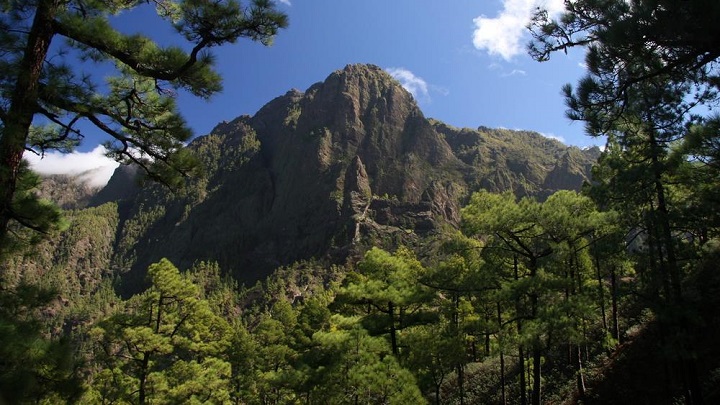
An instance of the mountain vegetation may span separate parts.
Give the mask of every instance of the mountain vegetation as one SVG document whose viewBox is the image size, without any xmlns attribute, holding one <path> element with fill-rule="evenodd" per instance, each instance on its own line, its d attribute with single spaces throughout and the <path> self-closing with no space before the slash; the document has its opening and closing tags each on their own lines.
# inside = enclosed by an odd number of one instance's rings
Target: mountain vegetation
<svg viewBox="0 0 720 405">
<path fill-rule="evenodd" d="M 303 92 L 293 90 L 265 105 L 254 117 L 244 116 L 217 126 L 211 133 L 192 142 L 190 146 L 202 162 L 203 174 L 192 179 L 181 193 L 169 194 L 160 186 L 143 188 L 136 197 L 122 200 L 123 220 L 119 228 L 115 264 L 124 272 L 129 291 L 143 276 L 148 265 L 164 257 L 185 268 L 198 259 L 216 261 L 241 282 L 255 282 L 279 266 L 313 258 L 341 264 L 347 257 L 359 258 L 364 250 L 374 245 L 392 248 L 398 244 L 417 245 L 423 237 L 460 225 L 460 207 L 472 191 L 482 188 L 544 198 L 555 190 L 565 188 L 579 189 L 588 174 L 597 150 L 582 151 L 532 133 L 481 128 L 477 130 L 457 129 L 424 117 L 409 93 L 382 70 L 373 66 L 357 65 L 344 68 Z M 123 188 L 112 180 L 107 188 Z"/>
<path fill-rule="evenodd" d="M 159 184 L 139 183 L 138 167 L 120 167 L 103 191 L 72 197 L 46 192 L 40 195 L 67 203 L 65 211 L 38 197 L 40 178 L 25 169 L 17 189 L 27 211 L 49 215 L 58 226 L 3 258 L 0 301 L 0 402 L 25 403 L 452 404 L 665 404 L 718 403 L 720 366 L 718 303 L 718 118 L 696 114 L 698 105 L 711 108 L 717 100 L 716 42 L 699 41 L 699 31 L 683 32 L 670 42 L 664 35 L 671 20 L 690 31 L 690 20 L 708 23 L 703 35 L 715 35 L 714 25 L 700 11 L 718 14 L 709 2 L 689 1 L 682 10 L 670 1 L 587 0 L 569 3 L 566 15 L 554 22 L 541 11 L 534 18 L 535 40 L 530 49 L 539 60 L 570 46 L 588 46 L 588 76 L 566 92 L 571 117 L 586 122 L 590 135 L 607 137 L 606 147 L 581 150 L 527 131 L 456 128 L 423 116 L 409 93 L 377 66 L 349 65 L 303 92 L 294 89 L 270 102 L 255 114 L 219 124 L 210 134 L 194 139 L 188 147 L 201 169 L 174 192 Z M 16 241 L 34 239 L 31 229 L 17 228 Z"/>
</svg>

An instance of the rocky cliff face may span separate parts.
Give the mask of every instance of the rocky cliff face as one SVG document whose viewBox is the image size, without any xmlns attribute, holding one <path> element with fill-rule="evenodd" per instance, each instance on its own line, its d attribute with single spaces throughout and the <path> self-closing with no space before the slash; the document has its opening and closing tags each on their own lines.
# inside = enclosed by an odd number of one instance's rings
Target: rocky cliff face
<svg viewBox="0 0 720 405">
<path fill-rule="evenodd" d="M 533 133 L 481 128 L 475 130 L 454 128 L 424 117 L 410 94 L 380 68 L 366 65 L 350 65 L 303 92 L 292 90 L 266 104 L 254 117 L 244 116 L 218 125 L 212 133 L 191 143 L 206 168 L 203 176 L 191 180 L 184 192 L 172 194 L 158 186 L 146 187 L 126 197 L 121 209 L 113 262 L 131 284 L 139 282 L 148 264 L 166 256 L 182 268 L 198 260 L 215 260 L 245 282 L 261 278 L 277 266 L 312 257 L 340 261 L 370 245 L 409 244 L 427 234 L 459 225 L 459 208 L 470 192 L 483 187 L 494 191 L 513 190 L 518 194 L 544 196 L 559 188 L 578 188 L 586 178 L 590 160 L 583 152 Z M 117 189 L 105 190 L 102 201 L 119 198 Z"/>
</svg>

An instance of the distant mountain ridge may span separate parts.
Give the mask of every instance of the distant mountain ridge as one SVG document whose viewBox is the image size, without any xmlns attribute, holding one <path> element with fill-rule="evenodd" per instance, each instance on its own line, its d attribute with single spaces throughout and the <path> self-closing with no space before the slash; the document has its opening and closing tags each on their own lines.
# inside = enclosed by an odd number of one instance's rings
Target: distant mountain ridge
<svg viewBox="0 0 720 405">
<path fill-rule="evenodd" d="M 481 189 L 507 191 L 544 198 L 558 189 L 578 189 L 589 177 L 589 170 L 600 150 L 581 150 L 531 132 L 488 128 L 458 129 L 424 116 L 408 91 L 379 67 L 368 65 L 350 65 L 304 91 L 292 90 L 268 103 L 253 116 L 243 116 L 217 125 L 210 134 L 196 139 L 190 145 L 202 161 L 205 174 L 190 180 L 186 189 L 174 194 L 157 185 L 137 189 L 126 168 L 119 168 L 106 187 L 94 198 L 95 205 L 117 200 L 119 218 L 108 266 L 124 276 L 128 286 L 141 282 L 146 266 L 164 256 L 183 268 L 199 260 L 214 260 L 244 282 L 263 278 L 276 267 L 304 259 L 317 258 L 340 262 L 372 245 L 391 246 L 400 243 L 411 244 L 425 236 L 458 227 L 460 208 L 471 192 Z"/>
</svg>

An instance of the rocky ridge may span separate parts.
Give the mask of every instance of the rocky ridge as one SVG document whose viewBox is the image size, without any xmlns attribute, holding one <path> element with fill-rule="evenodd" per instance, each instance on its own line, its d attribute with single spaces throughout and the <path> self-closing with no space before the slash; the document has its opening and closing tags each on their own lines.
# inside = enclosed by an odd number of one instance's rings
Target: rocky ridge
<svg viewBox="0 0 720 405">
<path fill-rule="evenodd" d="M 266 104 L 253 116 L 244 116 L 219 124 L 211 133 L 190 143 L 202 161 L 205 175 L 191 180 L 184 191 L 174 194 L 156 185 L 123 195 L 119 190 L 127 189 L 128 179 L 120 170 L 95 202 L 117 200 L 120 213 L 112 265 L 132 285 L 139 283 L 148 264 L 165 256 L 182 268 L 200 260 L 216 260 L 240 280 L 250 282 L 264 277 L 275 267 L 314 257 L 340 262 L 374 244 L 390 248 L 399 243 L 412 244 L 426 236 L 458 227 L 460 207 L 471 192 L 483 188 L 495 191 L 513 190 L 517 195 L 533 195 L 542 198 L 561 188 L 578 189 L 588 176 L 593 154 L 529 132 L 488 129 L 459 129 L 425 117 L 409 93 L 378 66 L 350 65 L 304 91 L 292 90 Z"/>
</svg>

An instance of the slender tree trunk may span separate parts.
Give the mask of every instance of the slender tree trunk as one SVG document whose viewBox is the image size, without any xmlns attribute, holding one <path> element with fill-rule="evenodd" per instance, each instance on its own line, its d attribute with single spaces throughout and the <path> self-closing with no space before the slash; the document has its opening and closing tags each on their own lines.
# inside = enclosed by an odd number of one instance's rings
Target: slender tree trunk
<svg viewBox="0 0 720 405">
<path fill-rule="evenodd" d="M 538 342 L 533 344 L 532 357 L 533 355 L 533 380 L 532 401 L 532 405 L 541 405 L 541 363 L 542 359 L 540 347 Z"/>
<path fill-rule="evenodd" d="M 490 356 L 490 341 L 491 333 L 487 327 L 488 331 L 487 329 L 485 333 L 484 346 L 485 356 L 488 357 Z M 490 314 L 486 311 L 485 317 L 486 325 L 488 325 L 489 327 L 491 316 L 490 318 Z"/>
<path fill-rule="evenodd" d="M 139 378 L 138 403 L 140 405 L 146 404 L 146 387 L 150 357 L 148 353 L 144 353 L 141 363 Z"/>
<path fill-rule="evenodd" d="M 456 365 L 457 377 L 458 389 L 460 401 L 460 405 L 464 405 L 464 365 L 462 361 Z M 454 310 L 452 315 L 452 319 L 455 330 L 456 337 L 460 332 L 460 318 L 459 314 L 460 298 L 459 294 L 455 293 L 454 292 L 453 297 Z"/>
<path fill-rule="evenodd" d="M 533 384 L 531 401 L 532 405 L 541 405 L 541 363 L 542 357 L 540 345 L 540 336 L 534 336 L 532 348 L 533 370 Z M 538 314 L 538 302 L 539 298 L 537 292 L 533 291 L 530 295 L 531 314 L 532 319 L 536 319 Z M 537 262 L 537 258 L 533 256 L 529 258 L 530 277 L 536 277 L 538 265 Z"/>
<path fill-rule="evenodd" d="M 582 360 L 582 352 L 580 346 L 576 344 L 575 348 L 576 354 L 576 364 L 577 386 L 578 394 L 581 399 L 585 397 L 586 389 L 584 375 Z"/>
<path fill-rule="evenodd" d="M 458 385 L 459 393 L 460 405 L 464 405 L 465 403 L 464 386 L 464 367 L 462 364 L 458 364 L 457 368 L 458 378 Z"/>
<path fill-rule="evenodd" d="M 606 315 L 605 302 L 603 280 L 601 273 L 601 268 L 600 264 L 599 255 L 595 254 L 595 261 L 596 273 L 598 284 L 598 291 L 600 307 L 602 319 L 603 330 L 606 335 L 608 332 L 608 327 Z"/>
<path fill-rule="evenodd" d="M 657 214 L 656 219 L 658 220 L 661 235 L 660 240 L 660 250 L 659 254 L 666 257 L 665 266 L 664 273 L 669 275 L 671 287 L 671 291 L 668 291 L 670 299 L 676 303 L 680 303 L 682 299 L 681 284 L 670 223 L 669 218 L 669 214 L 666 202 L 665 189 L 663 182 L 662 175 L 663 170 L 660 164 L 657 151 L 660 147 L 657 142 L 652 131 L 650 131 L 650 139 L 652 150 L 652 160 L 654 175 L 654 183 L 657 202 Z"/>
<path fill-rule="evenodd" d="M 397 358 L 399 356 L 399 352 L 397 342 L 396 329 L 394 313 L 394 305 L 392 301 L 388 301 L 388 312 L 390 319 L 390 333 L 392 352 Z"/>
<path fill-rule="evenodd" d="M 525 376 L 525 368 L 524 364 L 525 360 L 523 345 L 520 343 L 518 347 L 519 364 L 521 372 L 520 373 L 520 400 L 521 405 L 527 405 L 527 397 L 526 388 L 527 386 Z M 522 336 L 522 323 L 520 319 L 520 302 L 519 297 L 515 300 L 517 323 L 517 329 L 518 335 Z M 513 259 L 514 277 L 516 283 L 519 279 L 519 268 L 517 255 L 514 255 Z"/>
<path fill-rule="evenodd" d="M 651 157 L 653 166 L 655 191 L 657 202 L 657 215 L 661 231 L 660 256 L 666 256 L 665 266 L 661 266 L 669 278 L 671 288 L 668 292 L 668 304 L 673 307 L 682 308 L 684 304 L 680 276 L 680 272 L 676 256 L 668 207 L 666 202 L 665 189 L 662 176 L 663 168 L 659 161 L 659 153 L 660 147 L 653 131 L 649 131 L 649 138 L 651 145 Z M 685 393 L 685 402 L 689 405 L 699 405 L 704 403 L 701 386 L 697 372 L 697 365 L 694 357 L 681 354 L 680 366 Z M 679 353 L 689 353 L 693 352 L 688 318 L 681 312 L 680 317 L 677 321 L 680 332 L 680 341 L 676 343 L 681 347 L 677 348 Z"/>
<path fill-rule="evenodd" d="M 53 23 L 58 6 L 57 0 L 40 0 L 27 38 L 27 42 L 18 72 L 18 76 L 12 94 L 8 111 L 3 120 L 4 127 L 0 143 L 0 249 L 4 246 L 8 231 L 8 225 L 12 215 L 12 203 L 16 188 L 21 160 L 24 152 L 29 131 L 33 118 L 37 110 L 38 89 L 43 67 L 52 39 L 55 34 Z"/>
<path fill-rule="evenodd" d="M 618 302 L 618 293 L 617 282 L 616 267 L 613 265 L 611 268 L 611 289 L 612 311 L 613 331 L 613 335 L 619 345 L 620 343 L 620 330 L 619 325 Z"/>
<path fill-rule="evenodd" d="M 525 360 L 524 349 L 521 343 L 518 348 L 518 352 L 520 371 L 520 379 L 519 383 L 520 387 L 520 405 L 527 405 L 527 385 L 526 381 Z"/>
<path fill-rule="evenodd" d="M 507 405 L 506 391 L 505 368 L 505 362 L 502 342 L 499 342 L 500 350 L 500 374 L 501 396 L 501 400 L 503 405 Z M 501 306 L 499 300 L 497 303 L 497 321 L 499 337 L 500 339 L 500 329 L 502 326 Z"/>
</svg>

